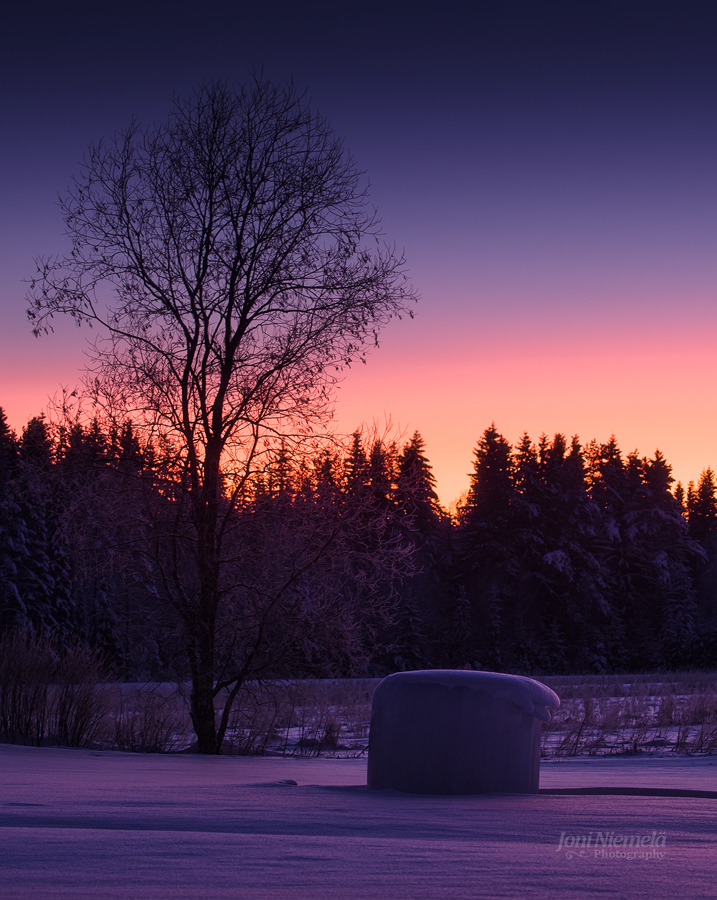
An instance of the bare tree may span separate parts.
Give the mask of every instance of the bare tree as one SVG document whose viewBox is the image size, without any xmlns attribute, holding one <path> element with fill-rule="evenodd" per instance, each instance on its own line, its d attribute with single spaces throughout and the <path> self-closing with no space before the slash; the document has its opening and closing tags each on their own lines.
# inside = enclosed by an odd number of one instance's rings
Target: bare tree
<svg viewBox="0 0 717 900">
<path fill-rule="evenodd" d="M 143 130 L 136 122 L 107 142 L 91 147 L 78 177 L 61 203 L 73 251 L 63 259 L 41 260 L 31 289 L 29 314 L 36 334 L 49 331 L 54 314 L 62 313 L 101 328 L 92 346 L 87 387 L 100 407 L 151 431 L 174 456 L 177 484 L 183 489 L 192 549 L 192 576 L 178 574 L 171 589 L 184 619 L 192 681 L 192 715 L 200 752 L 218 752 L 214 704 L 216 684 L 216 630 L 222 602 L 224 545 L 232 515 L 261 455 L 279 435 L 305 435 L 325 422 L 330 412 L 331 390 L 343 366 L 362 356 L 385 322 L 408 311 L 414 297 L 403 272 L 403 259 L 381 241 L 375 210 L 368 206 L 363 177 L 329 126 L 290 85 L 278 87 L 257 76 L 248 86 L 234 89 L 224 82 L 203 86 L 187 100 L 177 100 L 165 124 Z"/>
</svg>

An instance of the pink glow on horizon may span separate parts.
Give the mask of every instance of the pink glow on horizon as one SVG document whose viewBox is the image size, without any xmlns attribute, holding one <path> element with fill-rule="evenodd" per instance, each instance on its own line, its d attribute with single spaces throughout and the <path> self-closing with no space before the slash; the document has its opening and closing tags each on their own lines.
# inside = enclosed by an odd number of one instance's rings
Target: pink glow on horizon
<svg viewBox="0 0 717 900">
<path fill-rule="evenodd" d="M 512 444 L 526 431 L 536 441 L 541 433 L 577 434 L 585 445 L 592 437 L 603 443 L 614 433 L 624 454 L 636 449 L 640 455 L 651 456 L 658 447 L 672 466 L 674 478 L 686 484 L 709 466 L 717 467 L 717 434 L 712 387 L 717 379 L 717 363 L 713 360 L 714 328 L 708 316 L 696 337 L 691 328 L 660 320 L 638 330 L 643 339 L 636 344 L 634 323 L 622 336 L 604 320 L 593 323 L 584 312 L 556 329 L 523 318 L 521 327 L 497 323 L 468 313 L 461 322 L 440 322 L 440 304 L 424 301 L 416 321 L 391 323 L 380 348 L 369 355 L 367 365 L 354 365 L 337 391 L 335 429 L 349 434 L 363 423 L 384 430 L 389 419 L 402 443 L 417 429 L 423 436 L 443 504 L 448 505 L 467 489 L 476 443 L 491 421 Z M 18 435 L 31 416 L 41 413 L 62 385 L 73 389 L 80 379 L 82 333 L 69 329 L 64 333 L 35 341 L 30 335 L 17 342 L 12 360 L 1 366 L 0 402 Z"/>
<path fill-rule="evenodd" d="M 467 489 L 476 443 L 491 421 L 512 444 L 526 431 L 536 441 L 541 433 L 578 434 L 583 444 L 594 438 L 603 443 L 614 433 L 624 455 L 636 449 L 641 456 L 652 456 L 659 447 L 673 468 L 673 477 L 684 484 L 697 480 L 702 470 L 717 463 L 717 424 L 711 414 L 717 364 L 713 363 L 709 334 L 681 349 L 667 336 L 633 348 L 615 341 L 611 347 L 596 339 L 574 349 L 562 343 L 535 342 L 521 346 L 496 346 L 491 353 L 484 349 L 471 359 L 459 350 L 454 354 L 403 356 L 375 353 L 367 365 L 349 373 L 339 392 L 336 421 L 341 430 L 351 431 L 362 422 L 383 426 L 389 419 L 405 441 L 417 429 L 423 436 L 443 504 L 449 504 Z"/>
</svg>

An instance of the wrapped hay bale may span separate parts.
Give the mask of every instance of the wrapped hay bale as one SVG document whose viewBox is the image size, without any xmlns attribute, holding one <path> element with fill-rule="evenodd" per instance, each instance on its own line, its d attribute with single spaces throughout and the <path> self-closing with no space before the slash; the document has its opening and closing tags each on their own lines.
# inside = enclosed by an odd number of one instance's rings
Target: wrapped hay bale
<svg viewBox="0 0 717 900">
<path fill-rule="evenodd" d="M 369 740 L 368 787 L 374 789 L 390 788 L 409 793 L 442 794 L 468 794 L 494 792 L 535 793 L 539 790 L 540 724 L 550 718 L 549 708 L 558 708 L 560 701 L 556 694 L 546 686 L 527 677 L 494 673 L 457 670 L 429 670 L 393 674 L 383 680 L 374 692 Z"/>
</svg>

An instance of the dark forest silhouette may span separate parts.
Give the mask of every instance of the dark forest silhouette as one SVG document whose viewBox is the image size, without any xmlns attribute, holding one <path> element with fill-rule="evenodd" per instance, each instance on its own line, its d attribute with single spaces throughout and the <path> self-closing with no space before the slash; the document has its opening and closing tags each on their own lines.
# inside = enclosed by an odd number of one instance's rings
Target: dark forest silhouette
<svg viewBox="0 0 717 900">
<path fill-rule="evenodd" d="M 477 442 L 469 491 L 452 517 L 441 508 L 421 434 L 402 444 L 357 433 L 344 445 L 328 444 L 300 454 L 278 443 L 232 513 L 234 599 L 231 638 L 222 649 L 228 663 L 247 662 L 245 677 L 382 675 L 397 670 L 439 666 L 483 668 L 537 674 L 713 667 L 717 658 L 717 505 L 714 473 L 705 469 L 696 486 L 675 486 L 666 460 L 658 450 L 652 459 L 621 453 L 614 437 L 604 444 L 542 436 L 536 445 L 526 434 L 513 448 L 492 425 Z M 98 423 L 51 428 L 42 417 L 32 418 L 18 439 L 0 411 L 0 620 L 4 632 L 23 631 L 68 643 L 81 640 L 102 653 L 120 678 L 186 677 L 181 632 L 166 580 L 172 544 L 158 541 L 157 522 L 171 524 L 176 501 L 164 472 L 172 458 L 166 446 L 141 445 L 130 423 L 107 431 Z"/>
</svg>

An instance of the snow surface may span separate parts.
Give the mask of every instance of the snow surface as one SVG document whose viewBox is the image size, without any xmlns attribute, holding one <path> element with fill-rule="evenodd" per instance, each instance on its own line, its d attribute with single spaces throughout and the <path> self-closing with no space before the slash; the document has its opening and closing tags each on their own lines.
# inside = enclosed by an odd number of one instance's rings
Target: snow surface
<svg viewBox="0 0 717 900">
<path fill-rule="evenodd" d="M 717 883 L 717 758 L 604 758 L 544 762 L 538 795 L 425 796 L 366 790 L 366 760 L 166 756 L 0 745 L 0 898 L 71 898 L 155 900 L 231 898 L 235 900 L 373 900 L 413 900 L 497 898 L 671 898 L 675 893 L 689 900 L 714 897 Z M 580 856 L 559 846 L 560 838 L 598 833 L 663 837 L 662 857 L 641 858 Z M 543 793 L 593 788 L 603 794 Z M 658 797 L 649 794 L 660 789 L 669 793 Z M 631 788 L 637 796 L 619 794 Z"/>
</svg>

